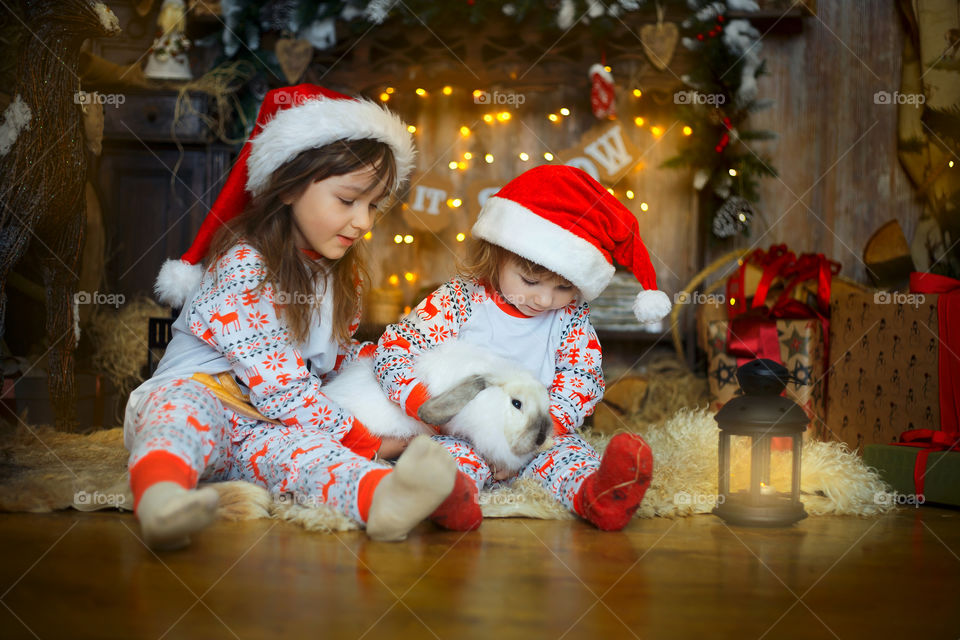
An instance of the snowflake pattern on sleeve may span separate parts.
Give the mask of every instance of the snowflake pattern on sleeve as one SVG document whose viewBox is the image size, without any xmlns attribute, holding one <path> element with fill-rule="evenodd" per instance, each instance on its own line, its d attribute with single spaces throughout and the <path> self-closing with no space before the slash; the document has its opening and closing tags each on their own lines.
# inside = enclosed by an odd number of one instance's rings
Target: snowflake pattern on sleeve
<svg viewBox="0 0 960 640">
<path fill-rule="evenodd" d="M 602 398 L 605 386 L 601 365 L 601 347 L 594 329 L 589 319 L 589 307 L 585 302 L 574 308 L 569 322 L 565 324 L 561 336 L 561 345 L 556 358 L 556 373 L 550 388 L 551 410 L 558 433 L 573 432 L 583 424 L 584 419 L 592 413 L 596 405 Z"/>
<path fill-rule="evenodd" d="M 414 374 L 413 367 L 417 355 L 457 336 L 460 328 L 471 315 L 471 299 L 479 285 L 456 278 L 441 286 L 425 298 L 406 316 L 399 322 L 388 326 L 381 337 L 375 352 L 375 371 L 382 386 L 391 400 L 409 409 L 408 399 L 419 383 Z"/>
<path fill-rule="evenodd" d="M 354 418 L 322 393 L 320 379 L 308 370 L 287 326 L 274 303 L 274 286 L 265 280 L 266 267 L 259 253 L 252 247 L 242 243 L 233 247 L 206 271 L 198 293 L 188 310 L 187 325 L 192 333 L 221 353 L 230 362 L 233 375 L 250 390 L 250 402 L 265 416 L 291 426 L 313 426 L 328 430 L 340 439 L 353 427 Z"/>
</svg>

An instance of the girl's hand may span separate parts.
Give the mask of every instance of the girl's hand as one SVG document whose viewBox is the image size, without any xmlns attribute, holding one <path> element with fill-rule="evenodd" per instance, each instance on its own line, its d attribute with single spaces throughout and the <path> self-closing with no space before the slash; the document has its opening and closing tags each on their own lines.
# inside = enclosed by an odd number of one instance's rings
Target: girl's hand
<svg viewBox="0 0 960 640">
<path fill-rule="evenodd" d="M 383 437 L 380 447 L 378 451 L 378 456 L 382 459 L 393 459 L 398 457 L 406 448 L 411 440 L 389 437 Z"/>
<path fill-rule="evenodd" d="M 511 472 L 507 470 L 501 470 L 494 467 L 491 469 L 494 480 L 498 481 L 502 481 L 507 479 L 512 476 Z"/>
</svg>

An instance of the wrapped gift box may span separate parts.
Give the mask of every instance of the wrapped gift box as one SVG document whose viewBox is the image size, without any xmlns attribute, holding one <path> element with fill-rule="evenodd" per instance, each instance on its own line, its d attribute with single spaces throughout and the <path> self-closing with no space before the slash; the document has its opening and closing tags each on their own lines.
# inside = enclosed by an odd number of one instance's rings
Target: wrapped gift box
<svg viewBox="0 0 960 640">
<path fill-rule="evenodd" d="M 894 443 L 903 431 L 914 429 L 940 429 L 940 415 L 938 376 L 938 324 L 937 295 L 896 293 L 835 286 L 831 296 L 830 346 L 831 368 L 827 393 L 828 403 L 827 438 L 845 442 L 853 449 L 862 449 L 867 445 Z"/>
<path fill-rule="evenodd" d="M 791 383 L 787 385 L 786 395 L 802 406 L 812 422 L 811 427 L 805 434 L 805 439 L 818 434 L 823 425 L 825 409 L 823 388 L 824 350 L 820 320 L 806 319 L 776 320 L 781 361 L 791 373 L 806 384 Z M 709 358 L 708 378 L 713 409 L 718 409 L 735 396 L 739 388 L 735 375 L 738 364 L 737 359 L 726 352 L 728 333 L 728 320 L 715 320 L 707 323 L 705 349 Z"/>
<path fill-rule="evenodd" d="M 921 449 L 907 446 L 869 444 L 864 447 L 863 459 L 866 465 L 877 469 L 882 479 L 892 486 L 895 492 L 904 496 L 914 496 L 916 492 L 914 477 L 917 457 Z M 940 503 L 960 506 L 960 451 L 940 451 L 930 453 L 926 463 L 923 491 L 923 503 Z M 903 504 L 911 504 L 908 500 Z"/>
</svg>

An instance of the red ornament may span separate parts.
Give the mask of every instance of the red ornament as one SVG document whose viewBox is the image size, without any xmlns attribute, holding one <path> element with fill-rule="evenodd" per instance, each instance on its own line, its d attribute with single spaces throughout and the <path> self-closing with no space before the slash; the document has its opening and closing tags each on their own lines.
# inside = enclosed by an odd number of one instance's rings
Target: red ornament
<svg viewBox="0 0 960 640">
<path fill-rule="evenodd" d="M 589 75 L 591 82 L 591 105 L 594 115 L 600 119 L 613 118 L 616 112 L 614 100 L 615 96 L 614 85 L 612 75 L 600 64 L 595 64 L 590 68 Z"/>
<path fill-rule="evenodd" d="M 704 36 L 701 32 L 701 34 L 697 34 L 697 36 L 696 36 L 699 41 L 703 41 L 704 40 Z"/>
<path fill-rule="evenodd" d="M 718 15 L 717 17 L 717 21 L 721 23 L 724 21 L 724 16 L 722 15 Z"/>
</svg>

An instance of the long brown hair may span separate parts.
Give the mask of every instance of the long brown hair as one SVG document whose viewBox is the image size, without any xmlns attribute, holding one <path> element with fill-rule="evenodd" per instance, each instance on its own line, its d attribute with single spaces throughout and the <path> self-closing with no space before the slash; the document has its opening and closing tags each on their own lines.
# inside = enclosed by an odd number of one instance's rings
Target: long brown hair
<svg viewBox="0 0 960 640">
<path fill-rule="evenodd" d="M 358 284 L 366 280 L 367 273 L 361 249 L 365 243 L 356 243 L 340 259 L 333 261 L 323 258 L 313 260 L 297 249 L 294 241 L 292 208 L 283 201 L 294 201 L 302 195 L 312 183 L 369 167 L 373 168 L 377 179 L 388 188 L 395 184 L 397 170 L 393 152 L 387 144 L 369 139 L 356 140 L 340 140 L 324 146 L 304 151 L 275 171 L 263 191 L 252 198 L 241 214 L 221 227 L 214 238 L 207 256 L 207 264 L 217 260 L 238 242 L 245 242 L 253 246 L 263 257 L 267 272 L 258 289 L 269 281 L 277 292 L 286 292 L 294 304 L 275 304 L 287 323 L 297 343 L 306 341 L 319 302 L 315 294 L 327 271 L 331 272 L 332 292 L 334 302 L 332 336 L 342 344 L 350 341 L 350 324 L 360 311 L 361 297 Z"/>
</svg>

